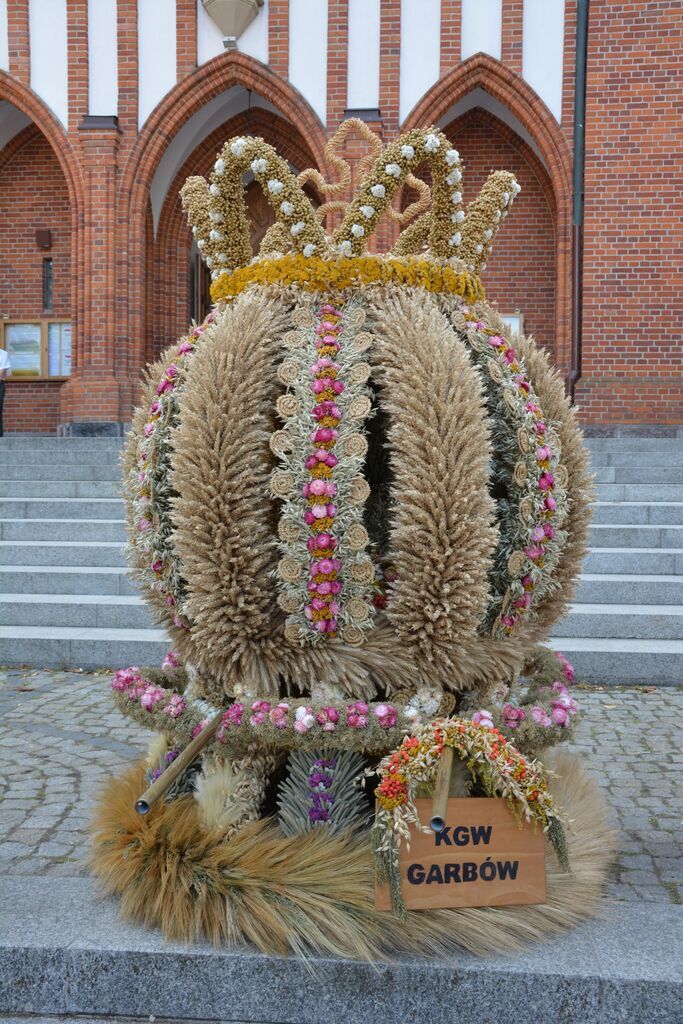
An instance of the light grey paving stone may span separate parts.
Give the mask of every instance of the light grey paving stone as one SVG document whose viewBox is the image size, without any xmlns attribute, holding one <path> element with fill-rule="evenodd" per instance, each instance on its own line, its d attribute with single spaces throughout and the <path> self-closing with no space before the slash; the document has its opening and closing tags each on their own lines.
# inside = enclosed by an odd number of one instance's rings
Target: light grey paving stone
<svg viewBox="0 0 683 1024">
<path fill-rule="evenodd" d="M 119 668 L 134 664 L 159 664 L 171 644 L 161 629 L 118 629 L 56 627 L 0 626 L 0 665 L 29 665 L 46 668 Z"/>
<path fill-rule="evenodd" d="M 0 625 L 58 626 L 118 629 L 141 629 L 154 628 L 154 623 L 144 601 L 136 596 L 37 594 L 8 594 L 0 597 Z"/>
<path fill-rule="evenodd" d="M 96 566 L 126 566 L 126 553 L 124 545 L 118 542 L 105 542 L 97 541 L 83 542 L 75 541 L 57 541 L 50 543 L 38 541 L 0 541 L 0 564 L 6 566 L 18 564 L 25 565 L 46 565 L 87 567 Z"/>
<path fill-rule="evenodd" d="M 654 450 L 643 452 L 591 450 L 591 463 L 594 468 L 600 465 L 619 466 L 633 466 L 638 467 L 651 466 L 683 466 L 683 447 L 679 439 L 676 443 L 677 448 L 671 449 Z"/>
<path fill-rule="evenodd" d="M 594 638 L 577 638 L 553 635 L 548 644 L 552 649 L 565 652 L 576 669 L 578 677 L 590 683 L 606 686 L 622 684 L 672 686 L 683 686 L 683 641 L 598 639 Z"/>
<path fill-rule="evenodd" d="M 577 602 L 607 604 L 614 602 L 622 604 L 683 604 L 683 577 L 671 575 L 625 574 L 595 574 L 587 573 L 580 576 L 576 594 Z"/>
<path fill-rule="evenodd" d="M 655 916 L 643 904 L 623 904 L 606 912 L 606 917 L 515 957 L 476 958 L 462 953 L 438 963 L 405 957 L 392 964 L 373 966 L 312 956 L 307 965 L 293 958 L 272 958 L 245 950 L 228 952 L 200 944 L 193 946 L 164 942 L 159 935 L 120 922 L 114 901 L 97 899 L 89 878 L 11 878 L 1 897 L 12 909 L 9 926 L 0 940 L 0 967 L 5 979 L 2 1010 L 13 1012 L 145 1016 L 301 1024 L 337 1024 L 341 1006 L 345 1024 L 390 1024 L 433 1016 L 435 993 L 439 999 L 439 1020 L 472 1024 L 544 1024 L 559 1021 L 643 1024 L 674 1024 L 681 991 L 680 967 L 674 953 L 683 915 L 680 907 L 659 907 Z"/>
<path fill-rule="evenodd" d="M 82 541 L 102 541 L 124 543 L 126 539 L 125 521 L 121 519 L 108 520 L 47 518 L 0 519 L 0 540 L 42 541 L 46 542 L 59 541 L 72 541 L 75 537 Z"/>
<path fill-rule="evenodd" d="M 679 640 L 683 640 L 683 606 L 669 605 L 641 605 L 573 604 L 568 615 L 555 625 L 554 631 L 564 636 L 613 638 Z"/>
<path fill-rule="evenodd" d="M 598 500 L 611 501 L 628 501 L 679 502 L 683 501 L 683 484 L 642 484 L 607 483 L 598 484 L 596 488 Z"/>
<path fill-rule="evenodd" d="M 637 525 L 594 524 L 590 527 L 589 542 L 592 548 L 618 548 L 622 547 L 635 548 L 683 548 L 683 526 L 664 527 L 660 525 L 649 524 Z"/>
<path fill-rule="evenodd" d="M 49 519 L 121 519 L 124 515 L 124 504 L 122 498 L 94 498 L 90 499 L 70 498 L 41 498 L 35 499 L 13 498 L 0 498 L 0 517 L 13 519 L 18 518 Z"/>
<path fill-rule="evenodd" d="M 683 571 L 683 567 L 677 569 L 677 549 L 669 548 L 633 548 L 618 547 L 614 548 L 590 548 L 583 564 L 583 571 L 588 573 L 611 574 L 633 574 L 644 573 L 650 575 L 679 575 Z"/>
<path fill-rule="evenodd" d="M 110 498 L 120 497 L 121 493 L 120 483 L 116 481 L 83 481 L 64 479 L 49 481 L 13 481 L 0 479 L 0 498 L 6 497 L 27 498 Z"/>
<path fill-rule="evenodd" d="M 65 595 L 73 594 L 90 595 L 112 595 L 134 596 L 137 592 L 124 566 L 107 567 L 57 566 L 14 566 L 0 568 L 0 593 L 51 593 Z"/>
<path fill-rule="evenodd" d="M 4 480 L 15 481 L 25 481 L 32 480 L 51 481 L 65 479 L 87 481 L 99 480 L 114 481 L 120 479 L 120 470 L 117 462 L 109 460 L 96 462 L 92 464 L 83 463 L 79 458 L 68 463 L 60 462 L 37 464 L 32 460 L 17 459 L 15 462 L 0 468 L 0 475 Z"/>
</svg>

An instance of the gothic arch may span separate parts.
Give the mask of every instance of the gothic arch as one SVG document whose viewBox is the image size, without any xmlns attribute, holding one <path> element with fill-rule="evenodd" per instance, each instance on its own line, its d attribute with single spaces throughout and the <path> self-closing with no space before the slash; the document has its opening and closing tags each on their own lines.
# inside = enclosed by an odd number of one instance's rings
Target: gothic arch
<svg viewBox="0 0 683 1024">
<path fill-rule="evenodd" d="M 154 246 L 155 258 L 154 267 L 148 270 L 148 279 L 158 281 L 166 274 L 171 282 L 175 301 L 172 306 L 163 295 L 155 305 L 154 324 L 154 352 L 173 341 L 187 326 L 187 276 L 182 258 L 183 251 L 190 251 L 191 235 L 180 201 L 180 188 L 188 176 L 195 174 L 207 175 L 211 169 L 217 153 L 225 141 L 235 135 L 254 134 L 264 137 L 297 171 L 316 164 L 315 156 L 296 127 L 281 117 L 263 108 L 254 108 L 234 116 L 215 129 L 188 155 L 172 181 L 162 207 Z"/>
<path fill-rule="evenodd" d="M 556 303 L 556 363 L 563 373 L 569 368 L 571 337 L 571 226 L 572 158 L 569 146 L 560 126 L 543 101 L 524 79 L 497 60 L 482 52 L 471 57 L 437 82 L 414 107 L 403 124 L 403 130 L 438 122 L 461 100 L 478 87 L 496 99 L 513 115 L 529 134 L 541 156 L 552 185 L 556 218 L 557 246 Z"/>
<path fill-rule="evenodd" d="M 123 168 L 119 188 L 119 221 L 121 233 L 118 250 L 127 252 L 127 268 L 123 266 L 121 272 L 128 275 L 127 282 L 121 282 L 119 294 L 128 296 L 127 304 L 120 307 L 117 333 L 122 340 L 129 338 L 127 375 L 132 379 L 137 377 L 144 358 L 144 274 L 145 228 L 149 191 L 156 169 L 170 143 L 183 126 L 201 107 L 215 97 L 235 86 L 240 86 L 257 94 L 277 109 L 280 114 L 295 125 L 319 167 L 325 168 L 324 150 L 326 139 L 324 128 L 311 107 L 296 89 L 273 73 L 268 67 L 242 53 L 230 53 L 214 58 L 175 86 L 157 106 L 142 128 Z"/>
</svg>

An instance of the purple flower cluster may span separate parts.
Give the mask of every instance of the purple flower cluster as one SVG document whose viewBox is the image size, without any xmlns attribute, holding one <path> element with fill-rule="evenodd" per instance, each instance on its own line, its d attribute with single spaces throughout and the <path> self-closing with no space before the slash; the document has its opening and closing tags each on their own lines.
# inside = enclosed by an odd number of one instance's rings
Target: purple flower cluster
<svg viewBox="0 0 683 1024">
<path fill-rule="evenodd" d="M 310 771 L 308 783 L 310 804 L 308 819 L 313 823 L 329 821 L 334 798 L 330 791 L 334 781 L 334 773 L 337 766 L 336 758 L 318 758 L 313 763 Z"/>
</svg>

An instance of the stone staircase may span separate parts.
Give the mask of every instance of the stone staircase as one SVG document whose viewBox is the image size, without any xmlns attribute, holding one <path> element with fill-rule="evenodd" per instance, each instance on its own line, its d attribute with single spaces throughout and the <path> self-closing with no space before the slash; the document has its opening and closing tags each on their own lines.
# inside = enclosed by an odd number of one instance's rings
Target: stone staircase
<svg viewBox="0 0 683 1024">
<path fill-rule="evenodd" d="M 119 441 L 105 438 L 71 439 L 30 435 L 6 435 L 0 442 L 0 664 L 89 668 L 158 663 L 168 646 L 127 577 L 125 568 L 123 506 L 119 494 Z M 566 652 L 581 677 L 595 683 L 635 683 L 667 685 L 683 682 L 683 432 L 676 438 L 629 437 L 589 439 L 598 486 L 590 550 L 571 613 L 557 626 L 551 646 Z"/>
</svg>

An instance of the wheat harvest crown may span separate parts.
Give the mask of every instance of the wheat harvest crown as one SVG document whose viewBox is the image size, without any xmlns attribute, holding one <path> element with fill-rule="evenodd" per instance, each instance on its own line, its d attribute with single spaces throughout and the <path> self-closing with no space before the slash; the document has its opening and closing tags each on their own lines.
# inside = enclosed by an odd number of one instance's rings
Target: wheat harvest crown
<svg viewBox="0 0 683 1024">
<path fill-rule="evenodd" d="M 364 257 L 367 244 L 385 213 L 403 227 L 393 248 L 382 260 L 408 262 L 414 257 L 430 261 L 443 270 L 451 270 L 452 289 L 472 299 L 484 296 L 477 275 L 484 268 L 496 233 L 521 188 L 511 172 L 493 171 L 477 196 L 464 210 L 461 188 L 463 173 L 460 155 L 441 131 L 433 127 L 410 130 L 385 148 L 362 120 L 350 119 L 344 122 L 327 144 L 326 159 L 339 173 L 339 180 L 330 184 L 316 169 L 307 169 L 295 177 L 285 160 L 261 137 L 238 137 L 227 141 L 218 155 L 209 181 L 200 176 L 189 177 L 181 191 L 182 201 L 203 260 L 211 271 L 213 299 L 230 298 L 242 289 L 245 269 L 265 256 L 271 259 L 290 254 L 301 257 L 301 278 L 315 286 L 315 268 L 325 261 Z M 257 257 L 252 252 L 242 178 L 252 172 L 277 218 L 262 240 Z M 362 182 L 351 203 L 334 197 L 346 193 L 351 181 L 351 170 L 339 151 L 350 132 L 359 132 L 372 147 L 360 166 Z M 418 191 L 418 200 L 399 213 L 391 204 L 403 185 Z M 310 181 L 327 200 L 316 209 L 302 187 Z M 341 223 L 329 235 L 322 226 L 327 215 L 342 215 Z M 412 172 L 426 163 L 431 173 L 431 187 Z"/>
</svg>

